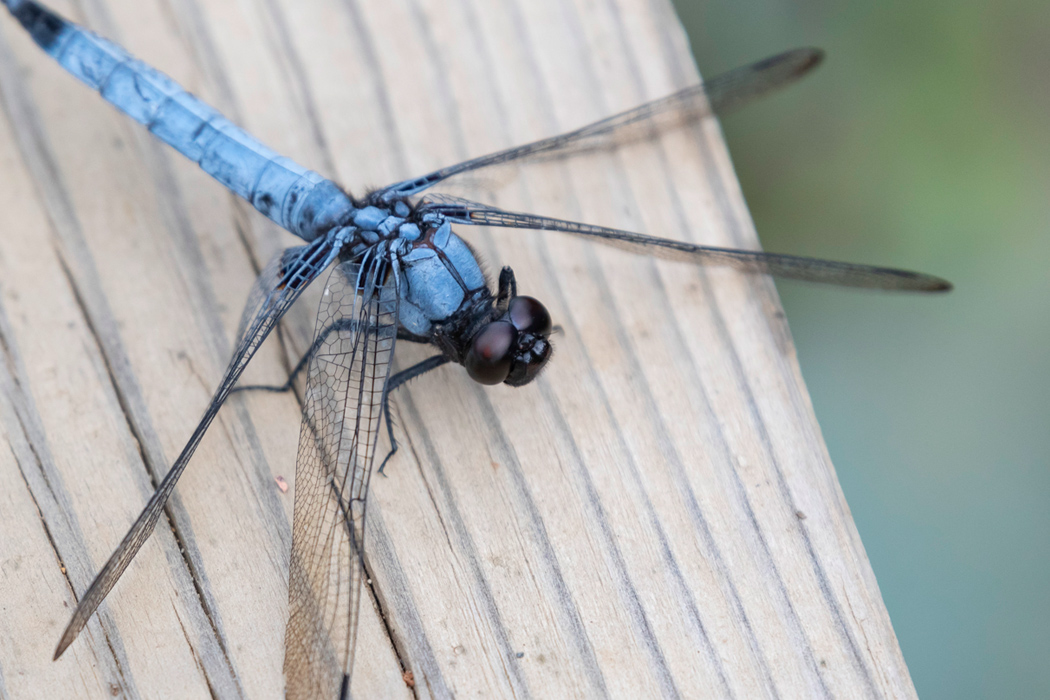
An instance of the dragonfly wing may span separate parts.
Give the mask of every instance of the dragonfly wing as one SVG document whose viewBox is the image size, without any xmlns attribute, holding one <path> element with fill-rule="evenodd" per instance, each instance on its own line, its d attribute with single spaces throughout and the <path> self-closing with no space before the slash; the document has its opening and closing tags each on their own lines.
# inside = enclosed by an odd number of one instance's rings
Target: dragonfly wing
<svg viewBox="0 0 1050 700">
<path fill-rule="evenodd" d="M 244 341 L 246 335 L 268 301 L 269 297 L 288 284 L 291 277 L 285 278 L 288 273 L 294 271 L 304 264 L 308 265 L 317 257 L 311 245 L 286 248 L 277 253 L 260 272 L 250 291 L 241 315 L 236 335 L 238 345 Z"/>
<path fill-rule="evenodd" d="M 398 292 L 394 274 L 382 279 L 390 270 L 384 263 L 364 265 L 350 260 L 333 269 L 321 303 L 317 325 L 319 336 L 335 322 L 349 318 L 357 321 L 328 334 L 310 362 L 296 470 L 292 552 L 289 577 L 289 615 L 284 666 L 288 699 L 347 698 L 364 571 L 363 553 L 366 497 L 376 446 L 384 389 L 396 340 Z"/>
<path fill-rule="evenodd" d="M 585 153 L 608 150 L 631 143 L 651 138 L 672 129 L 694 123 L 714 113 L 725 114 L 771 92 L 793 83 L 818 65 L 824 54 L 818 49 L 805 48 L 789 51 L 734 70 L 697 85 L 569 132 L 483 156 L 441 169 L 420 177 L 393 184 L 372 194 L 383 202 L 417 194 L 451 177 L 499 165 L 564 159 Z"/>
<path fill-rule="evenodd" d="M 251 313 L 246 312 L 239 335 L 238 343 L 220 384 L 203 416 L 186 445 L 125 537 L 82 597 L 56 649 L 55 658 L 59 657 L 78 635 L 99 605 L 118 580 L 153 530 L 162 513 L 166 502 L 207 429 L 255 352 L 276 324 L 304 290 L 331 262 L 335 253 L 330 243 L 321 237 L 309 245 L 293 250 L 294 254 L 283 258 L 279 257 L 260 276 L 249 296 Z"/>
<path fill-rule="evenodd" d="M 670 260 L 700 264 L 726 266 L 747 272 L 767 274 L 782 278 L 851 287 L 903 291 L 933 292 L 951 290 L 951 283 L 935 276 L 910 271 L 782 254 L 698 245 L 687 242 L 661 238 L 617 229 L 509 211 L 442 195 L 428 195 L 423 210 L 439 212 L 454 223 L 563 232 L 634 253 Z"/>
</svg>

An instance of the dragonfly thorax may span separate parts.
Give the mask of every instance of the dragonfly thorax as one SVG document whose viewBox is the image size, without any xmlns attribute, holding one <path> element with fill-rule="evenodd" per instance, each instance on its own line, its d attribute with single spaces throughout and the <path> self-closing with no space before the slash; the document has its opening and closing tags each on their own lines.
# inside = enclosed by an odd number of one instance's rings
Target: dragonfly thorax
<svg viewBox="0 0 1050 700">
<path fill-rule="evenodd" d="M 550 336 L 552 327 L 550 314 L 541 302 L 531 297 L 517 295 L 513 272 L 508 266 L 502 270 L 496 295 L 492 293 L 471 247 L 452 231 L 450 220 L 441 213 L 411 206 L 403 200 L 388 203 L 366 198 L 364 205 L 354 211 L 351 220 L 357 242 L 348 252 L 350 257 L 360 257 L 370 250 L 384 249 L 396 256 L 404 276 L 399 293 L 398 323 L 409 336 L 427 340 L 437 346 L 447 358 L 463 366 L 475 381 L 488 385 L 503 383 L 519 387 L 534 380 L 551 356 Z"/>
<path fill-rule="evenodd" d="M 385 248 L 396 256 L 403 274 L 398 311 L 399 326 L 410 335 L 426 339 L 441 349 L 446 358 L 463 365 L 473 380 L 489 385 L 501 383 L 518 386 L 528 383 L 536 376 L 550 357 L 551 318 L 545 307 L 532 297 L 517 296 L 513 272 L 507 267 L 501 272 L 497 294 L 493 296 L 472 248 L 454 233 L 450 222 L 443 214 L 412 207 L 400 200 L 389 204 L 381 202 L 369 203 L 355 211 L 352 220 L 359 243 L 351 251 L 352 256 L 363 255 L 367 249 Z"/>
<path fill-rule="evenodd" d="M 373 242 L 381 239 L 400 238 L 410 241 L 418 240 L 422 234 L 419 225 L 410 219 L 412 212 L 411 208 L 403 201 L 399 201 L 388 207 L 380 207 L 371 205 L 365 206 L 355 210 L 351 218 L 354 225 L 366 241 Z"/>
</svg>

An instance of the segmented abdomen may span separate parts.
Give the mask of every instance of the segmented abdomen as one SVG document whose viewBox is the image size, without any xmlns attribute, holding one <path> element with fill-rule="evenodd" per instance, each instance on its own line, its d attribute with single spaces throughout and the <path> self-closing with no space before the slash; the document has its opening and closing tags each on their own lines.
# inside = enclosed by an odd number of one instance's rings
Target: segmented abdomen
<svg viewBox="0 0 1050 700">
<path fill-rule="evenodd" d="M 69 72 L 101 94 L 103 98 L 148 128 L 153 134 L 199 164 L 201 168 L 281 226 L 309 241 L 348 218 L 354 209 L 349 197 L 333 182 L 274 152 L 163 74 L 131 56 L 119 46 L 69 22 L 33 1 L 3 0 L 37 43 Z"/>
</svg>

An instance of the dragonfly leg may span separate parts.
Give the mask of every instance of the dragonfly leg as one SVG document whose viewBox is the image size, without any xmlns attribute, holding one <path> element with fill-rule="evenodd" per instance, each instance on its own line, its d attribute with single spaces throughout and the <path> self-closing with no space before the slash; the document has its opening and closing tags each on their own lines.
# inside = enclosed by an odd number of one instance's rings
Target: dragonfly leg
<svg viewBox="0 0 1050 700">
<path fill-rule="evenodd" d="M 353 329 L 355 322 L 352 318 L 343 318 L 337 320 L 322 330 L 314 341 L 311 346 L 297 363 L 290 373 L 286 382 L 281 385 L 254 385 L 238 386 L 232 389 L 230 393 L 245 391 L 254 391 L 258 390 L 279 393 L 287 392 L 293 388 L 296 377 L 308 366 L 309 362 L 324 344 L 329 335 L 333 332 Z M 397 339 L 419 343 L 430 343 L 427 338 L 399 330 Z"/>
<path fill-rule="evenodd" d="M 502 310 L 506 310 L 512 298 L 517 296 L 517 292 L 516 279 L 513 270 L 508 266 L 504 266 L 501 270 L 499 278 L 497 295 L 496 300 L 496 308 Z"/>
<path fill-rule="evenodd" d="M 382 409 L 385 417 L 391 448 L 377 470 L 382 474 L 386 464 L 398 450 L 398 444 L 394 435 L 389 399 L 392 392 L 410 380 L 448 363 L 450 359 L 442 355 L 437 355 L 426 359 L 412 366 L 393 375 L 387 380 L 382 401 Z"/>
</svg>

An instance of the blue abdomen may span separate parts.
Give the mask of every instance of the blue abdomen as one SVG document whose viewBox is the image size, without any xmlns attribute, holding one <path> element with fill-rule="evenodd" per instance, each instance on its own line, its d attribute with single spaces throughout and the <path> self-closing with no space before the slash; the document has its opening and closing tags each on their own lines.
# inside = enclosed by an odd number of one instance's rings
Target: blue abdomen
<svg viewBox="0 0 1050 700">
<path fill-rule="evenodd" d="M 278 224 L 308 241 L 347 220 L 354 210 L 351 200 L 335 183 L 277 154 L 160 72 L 135 59 L 117 45 L 99 37 L 32 1 L 4 0 L 10 10 L 40 46 L 74 76 L 97 91 L 110 103 L 149 129 L 156 136 L 201 166 L 206 171 Z"/>
</svg>

